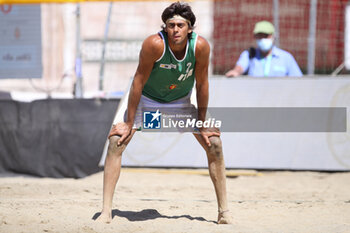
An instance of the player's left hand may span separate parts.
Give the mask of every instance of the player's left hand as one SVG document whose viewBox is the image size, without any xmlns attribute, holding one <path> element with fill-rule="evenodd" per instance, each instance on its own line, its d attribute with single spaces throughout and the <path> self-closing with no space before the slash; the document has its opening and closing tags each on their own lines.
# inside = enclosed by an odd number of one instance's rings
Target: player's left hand
<svg viewBox="0 0 350 233">
<path fill-rule="evenodd" d="M 209 138 L 209 137 L 214 136 L 218 136 L 219 138 L 221 134 L 220 131 L 216 128 L 200 128 L 199 130 L 201 135 L 203 138 L 206 144 L 210 147 L 211 145 Z"/>
</svg>

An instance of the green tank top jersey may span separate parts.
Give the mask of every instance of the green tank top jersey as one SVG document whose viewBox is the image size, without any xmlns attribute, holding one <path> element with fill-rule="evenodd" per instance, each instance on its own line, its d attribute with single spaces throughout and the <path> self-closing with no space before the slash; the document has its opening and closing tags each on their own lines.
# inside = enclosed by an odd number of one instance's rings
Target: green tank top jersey
<svg viewBox="0 0 350 233">
<path fill-rule="evenodd" d="M 167 34 L 163 31 L 159 32 L 159 33 L 163 39 L 165 47 L 162 55 L 155 63 L 151 73 L 143 89 L 142 94 L 147 97 L 156 101 L 165 103 L 179 99 L 187 95 L 193 88 L 195 77 L 195 48 L 198 34 L 192 33 L 192 38 L 187 41 L 186 52 L 184 58 L 180 60 L 176 58 L 169 47 Z"/>
</svg>

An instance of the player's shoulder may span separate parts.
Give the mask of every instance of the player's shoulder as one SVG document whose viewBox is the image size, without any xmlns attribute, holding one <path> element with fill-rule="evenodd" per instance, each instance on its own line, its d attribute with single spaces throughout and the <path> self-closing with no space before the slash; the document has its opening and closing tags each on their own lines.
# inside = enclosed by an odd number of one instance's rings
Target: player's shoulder
<svg viewBox="0 0 350 233">
<path fill-rule="evenodd" d="M 210 49 L 210 46 L 207 40 L 203 37 L 198 35 L 197 37 L 196 48 L 197 49 Z"/>
<path fill-rule="evenodd" d="M 156 34 L 154 34 L 149 36 L 144 40 L 143 45 L 146 46 L 150 47 L 154 49 L 158 48 L 158 47 L 162 49 L 163 49 L 164 45 L 164 42 L 160 34 L 158 33 Z"/>
<path fill-rule="evenodd" d="M 158 54 L 158 53 L 162 54 L 164 47 L 164 42 L 160 34 L 159 33 L 148 36 L 146 39 L 145 39 L 142 45 L 142 48 L 143 50 Z"/>
<path fill-rule="evenodd" d="M 197 37 L 196 48 L 196 54 L 203 54 L 208 53 L 209 55 L 210 51 L 210 46 L 207 40 L 203 37 L 198 35 Z"/>
</svg>

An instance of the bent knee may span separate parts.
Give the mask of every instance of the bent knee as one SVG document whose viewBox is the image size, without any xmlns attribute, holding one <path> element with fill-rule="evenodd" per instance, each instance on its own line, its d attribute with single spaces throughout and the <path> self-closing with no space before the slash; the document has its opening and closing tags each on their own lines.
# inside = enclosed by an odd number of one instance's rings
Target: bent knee
<svg viewBox="0 0 350 233">
<path fill-rule="evenodd" d="M 209 149 L 210 152 L 216 154 L 214 155 L 221 156 L 222 154 L 222 142 L 220 138 L 221 137 L 215 136 L 211 136 L 213 137 L 209 137 L 209 140 L 211 144 L 211 147 Z"/>
<path fill-rule="evenodd" d="M 120 140 L 120 136 L 114 135 L 115 136 L 111 136 L 109 139 L 109 143 L 108 150 L 115 150 L 118 146 L 118 141 Z"/>
<path fill-rule="evenodd" d="M 110 144 L 114 144 L 117 145 L 119 140 L 120 140 L 121 137 L 117 135 L 114 135 L 109 138 L 109 142 Z"/>
<path fill-rule="evenodd" d="M 215 136 L 211 136 L 210 138 L 209 136 L 209 140 L 210 142 L 212 147 L 217 148 L 222 148 L 222 142 L 220 138 L 221 137 Z"/>
</svg>

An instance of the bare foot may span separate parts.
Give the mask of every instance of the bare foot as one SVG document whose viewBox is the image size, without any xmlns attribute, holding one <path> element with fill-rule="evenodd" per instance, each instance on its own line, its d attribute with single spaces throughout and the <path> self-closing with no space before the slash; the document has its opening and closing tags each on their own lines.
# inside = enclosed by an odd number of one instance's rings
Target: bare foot
<svg viewBox="0 0 350 233">
<path fill-rule="evenodd" d="M 217 223 L 220 224 L 232 224 L 232 218 L 230 214 L 229 210 L 227 210 L 219 212 L 218 216 L 218 220 Z"/>
<path fill-rule="evenodd" d="M 110 223 L 112 220 L 111 213 L 108 213 L 102 212 L 100 216 L 96 219 L 96 221 L 104 223 Z"/>
</svg>

